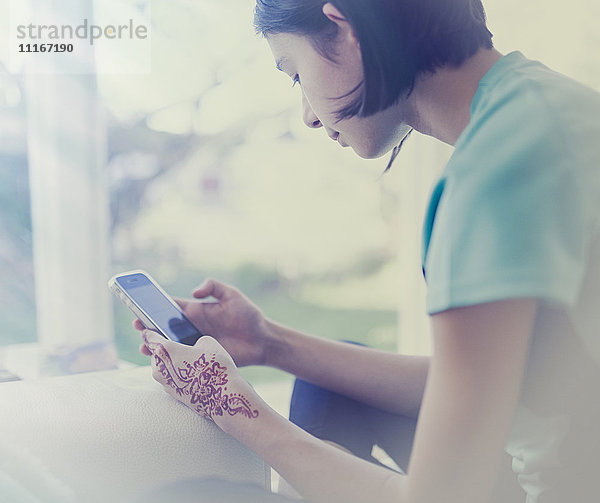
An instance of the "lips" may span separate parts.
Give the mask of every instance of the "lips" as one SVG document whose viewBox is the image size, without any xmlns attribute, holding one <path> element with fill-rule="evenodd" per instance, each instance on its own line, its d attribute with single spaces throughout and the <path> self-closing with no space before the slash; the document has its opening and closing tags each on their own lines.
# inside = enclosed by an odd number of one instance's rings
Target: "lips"
<svg viewBox="0 0 600 503">
<path fill-rule="evenodd" d="M 338 135 L 337 140 L 340 146 L 344 148 L 348 147 L 348 143 L 347 145 Z"/>
<path fill-rule="evenodd" d="M 340 137 L 340 133 L 339 132 L 335 132 L 332 134 L 328 134 L 328 135 L 333 141 L 337 141 L 338 142 L 340 146 L 344 147 L 344 148 L 348 146 Z"/>
</svg>

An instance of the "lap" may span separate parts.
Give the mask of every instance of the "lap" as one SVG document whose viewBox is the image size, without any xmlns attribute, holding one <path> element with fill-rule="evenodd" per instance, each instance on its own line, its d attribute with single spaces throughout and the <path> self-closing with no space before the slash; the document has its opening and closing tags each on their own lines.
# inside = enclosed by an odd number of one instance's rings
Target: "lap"
<svg viewBox="0 0 600 503">
<path fill-rule="evenodd" d="M 381 465 L 372 455 L 373 446 L 377 445 L 405 472 L 407 472 L 417 423 L 415 419 L 378 409 L 300 379 L 296 379 L 290 407 L 290 420 L 317 438 L 334 442 L 361 458 Z M 502 461 L 492 502 L 497 503 L 525 501 L 525 495 L 511 467 L 511 460 L 506 454 Z"/>
<path fill-rule="evenodd" d="M 380 410 L 342 395 L 301 380 L 297 379 L 294 386 L 290 409 L 290 420 L 317 438 L 334 442 L 361 458 L 372 462 L 379 463 L 372 455 L 372 450 L 375 444 L 386 452 L 402 470 L 406 471 L 412 447 L 416 425 L 415 419 Z"/>
</svg>

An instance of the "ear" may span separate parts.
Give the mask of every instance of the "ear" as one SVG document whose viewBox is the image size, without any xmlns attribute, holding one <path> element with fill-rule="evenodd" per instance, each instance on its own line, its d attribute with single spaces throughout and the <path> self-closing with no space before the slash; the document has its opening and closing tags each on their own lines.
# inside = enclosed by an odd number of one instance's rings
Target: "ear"
<svg viewBox="0 0 600 503">
<path fill-rule="evenodd" d="M 342 36 L 348 37 L 353 44 L 358 48 L 361 47 L 359 43 L 352 27 L 345 17 L 332 3 L 324 3 L 322 10 L 324 15 L 331 21 L 335 23 L 338 27 Z"/>
</svg>

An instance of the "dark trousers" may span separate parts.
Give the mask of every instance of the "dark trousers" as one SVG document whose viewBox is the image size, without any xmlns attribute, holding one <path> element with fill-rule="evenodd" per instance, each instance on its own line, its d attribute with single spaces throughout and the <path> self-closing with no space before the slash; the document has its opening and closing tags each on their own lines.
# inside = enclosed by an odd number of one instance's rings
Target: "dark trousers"
<svg viewBox="0 0 600 503">
<path fill-rule="evenodd" d="M 380 410 L 310 383 L 297 379 L 294 385 L 290 409 L 290 421 L 314 436 L 323 440 L 332 441 L 347 449 L 360 458 L 379 464 L 382 464 L 372 456 L 372 449 L 376 445 L 383 449 L 402 471 L 407 471 L 416 425 L 415 419 Z"/>
<path fill-rule="evenodd" d="M 371 454 L 373 448 L 376 444 L 394 461 L 403 472 L 407 472 L 417 420 L 403 416 L 380 410 L 342 395 L 301 380 L 297 379 L 294 385 L 290 409 L 290 421 L 314 436 L 323 440 L 333 441 L 363 459 L 380 464 Z M 510 456 L 505 455 L 498 476 L 491 503 L 522 503 L 526 500 L 524 492 L 517 482 L 516 475 L 512 472 Z"/>
</svg>

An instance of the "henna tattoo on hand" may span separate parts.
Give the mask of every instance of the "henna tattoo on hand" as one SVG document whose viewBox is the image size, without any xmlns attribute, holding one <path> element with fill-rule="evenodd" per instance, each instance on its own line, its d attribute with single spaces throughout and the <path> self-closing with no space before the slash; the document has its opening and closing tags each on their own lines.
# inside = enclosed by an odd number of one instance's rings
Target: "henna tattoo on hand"
<svg viewBox="0 0 600 503">
<path fill-rule="evenodd" d="M 181 397 L 189 397 L 190 407 L 207 418 L 214 421 L 214 416 L 223 416 L 225 412 L 231 416 L 241 414 L 251 419 L 258 417 L 259 413 L 242 394 L 232 392 L 228 393 L 227 385 L 229 381 L 226 367 L 217 362 L 214 353 L 209 361 L 205 360 L 207 355 L 203 354 L 191 364 L 183 360 L 183 368 L 176 368 L 167 350 L 162 344 L 148 342 L 147 345 L 153 354 L 154 361 L 166 384 L 172 388 Z"/>
</svg>

